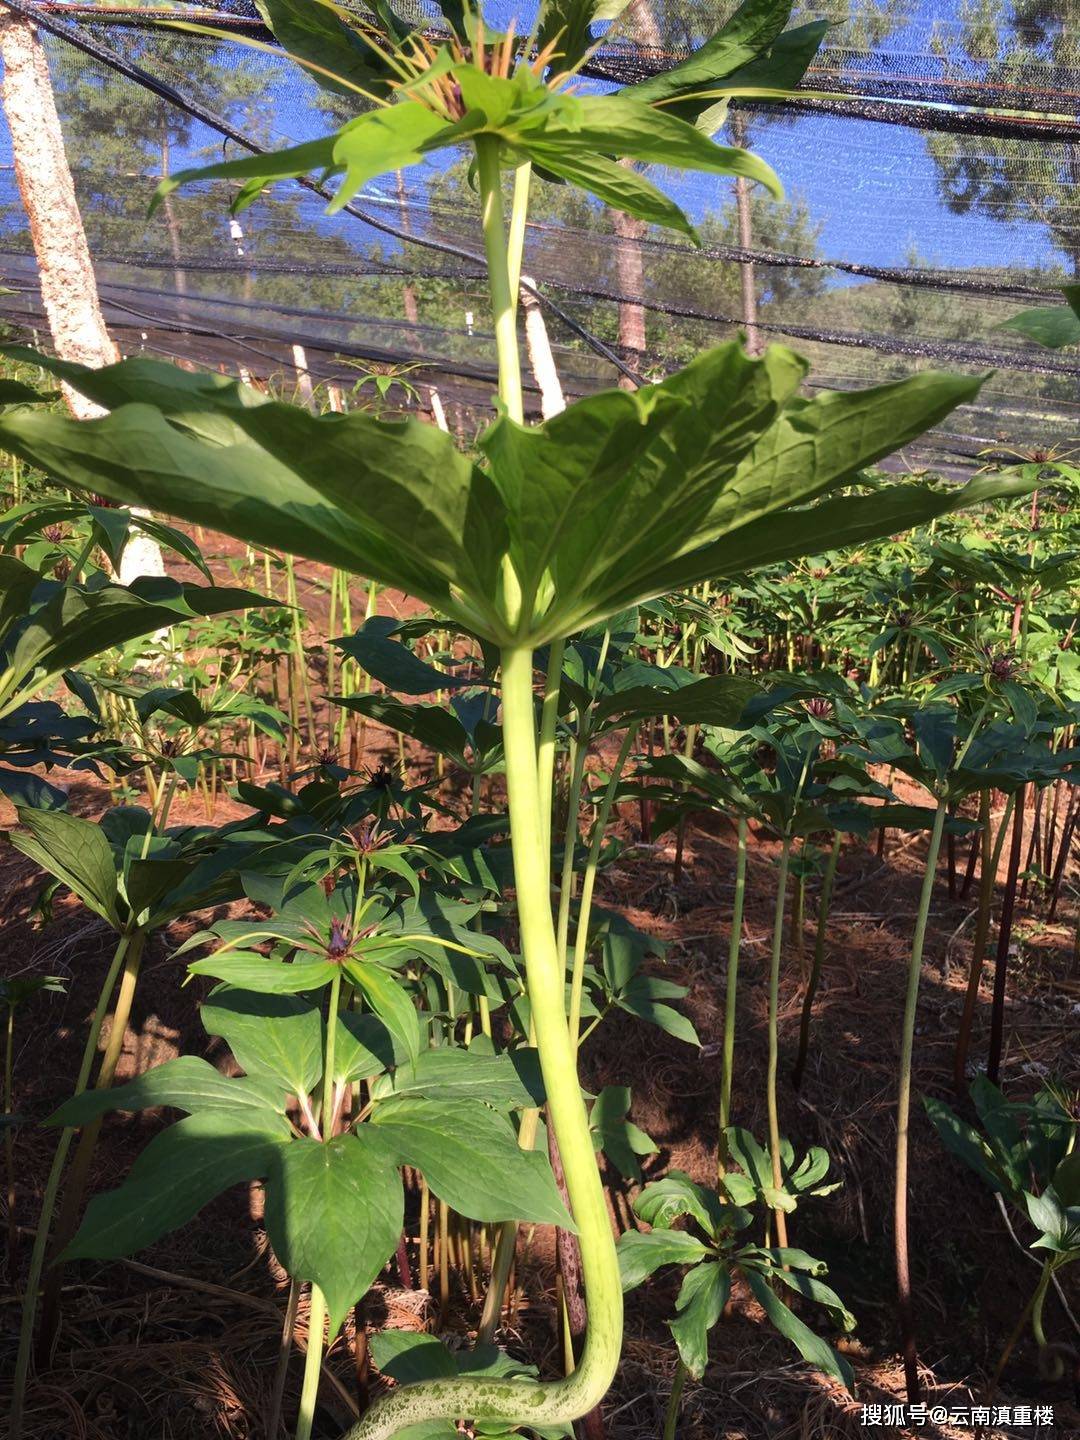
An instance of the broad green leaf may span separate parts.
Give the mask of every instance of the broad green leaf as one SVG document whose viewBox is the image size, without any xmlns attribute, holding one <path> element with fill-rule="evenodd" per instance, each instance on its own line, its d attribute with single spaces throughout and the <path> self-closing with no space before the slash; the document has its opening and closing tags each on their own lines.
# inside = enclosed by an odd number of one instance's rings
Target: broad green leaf
<svg viewBox="0 0 1080 1440">
<path fill-rule="evenodd" d="M 45 580 L 10 555 L 0 557 L 1 633 L 4 652 L 4 673 L 0 681 L 0 717 L 6 714 L 64 673 L 77 668 L 85 660 L 138 637 L 198 618 L 273 603 L 240 589 L 186 585 L 166 577 L 142 577 L 125 586 L 104 582 L 103 576 L 84 586 Z M 2 413 L 30 415 L 29 409 Z"/>
<path fill-rule="evenodd" d="M 659 1028 L 690 1045 L 700 1046 L 701 1042 L 690 1020 L 671 1006 L 662 1002 L 660 997 L 671 993 L 667 988 L 669 983 L 638 974 L 615 999 L 615 1003 L 622 1009 Z M 673 987 L 676 994 L 680 996 L 685 993 L 683 987 Z"/>
<path fill-rule="evenodd" d="M 684 1172 L 672 1170 L 660 1180 L 650 1183 L 637 1195 L 633 1203 L 634 1212 L 654 1229 L 670 1227 L 676 1219 L 686 1215 L 693 1218 L 708 1235 L 715 1237 L 721 1225 L 724 1212 L 733 1208 L 723 1204 L 715 1192 L 695 1183 Z"/>
<path fill-rule="evenodd" d="M 680 207 L 644 176 L 602 155 L 567 152 L 557 145 L 534 140 L 527 147 L 528 158 L 549 174 L 576 185 L 614 208 L 648 222 L 685 234 L 697 243 L 697 235 L 692 223 Z"/>
<path fill-rule="evenodd" d="M 361 413 L 320 416 L 276 402 L 237 404 L 235 392 L 178 385 L 171 399 L 155 381 L 156 406 L 125 403 L 104 419 L 82 422 L 28 409 L 0 411 L 0 443 L 70 484 L 180 515 L 187 520 L 359 573 L 414 594 L 469 630 L 499 644 L 527 639 L 537 646 L 572 633 L 659 593 L 770 561 L 876 537 L 958 507 L 1031 488 L 1024 480 L 983 477 L 965 487 L 883 486 L 868 497 L 829 499 L 808 510 L 791 509 L 855 478 L 861 468 L 903 444 L 976 392 L 978 381 L 928 372 L 876 389 L 797 399 L 806 364 L 781 346 L 752 361 L 735 342 L 705 354 L 661 385 L 591 396 L 544 424 L 527 430 L 502 417 L 481 439 L 490 472 L 472 465 L 437 428 L 417 422 L 382 422 Z M 509 605 L 502 572 L 508 554 L 522 584 L 524 613 Z"/>
<path fill-rule="evenodd" d="M 824 1266 L 820 1267 L 820 1272 L 806 1273 L 805 1269 L 786 1269 L 781 1258 L 779 1268 L 775 1268 L 769 1273 L 805 1298 L 823 1306 L 828 1312 L 833 1323 L 847 1334 L 856 1327 L 856 1319 L 833 1289 L 820 1281 L 819 1274 L 824 1272 Z M 781 1247 L 774 1252 L 780 1258 L 786 1253 Z"/>
<path fill-rule="evenodd" d="M 776 199 L 783 198 L 783 189 L 774 172 L 766 163 L 745 148 L 718 146 L 702 131 L 671 114 L 643 103 L 625 92 L 611 96 L 583 96 L 565 118 L 557 111 L 535 133 L 546 148 L 548 144 L 575 161 L 606 152 L 645 163 L 652 163 L 710 173 L 737 175 L 762 183 Z"/>
<path fill-rule="evenodd" d="M 268 1130 L 280 1129 L 286 1137 L 292 1133 L 286 1117 L 283 1092 L 265 1078 L 228 1078 L 206 1061 L 196 1056 L 181 1056 L 150 1069 L 127 1084 L 102 1090 L 86 1090 L 61 1105 L 45 1123 L 51 1125 L 80 1126 L 112 1109 L 132 1111 L 166 1105 L 193 1114 L 213 1111 L 256 1119 Z"/>
<path fill-rule="evenodd" d="M 277 1126 L 277 1117 L 260 1118 L 212 1111 L 186 1117 L 153 1138 L 138 1157 L 120 1188 L 92 1197 L 79 1231 L 62 1257 L 108 1259 L 129 1256 L 190 1221 L 213 1198 L 236 1183 L 266 1176 L 291 1143 Z"/>
<path fill-rule="evenodd" d="M 496 1107 L 507 1106 L 525 1108 L 543 1103 L 543 1093 L 536 1095 L 523 1083 L 522 1076 L 509 1054 L 478 1053 L 449 1046 L 421 1051 L 413 1063 L 402 1066 L 376 1088 L 376 1096 L 421 1095 L 434 1100 L 452 1102 L 458 1099 L 481 1101 Z"/>
<path fill-rule="evenodd" d="M 1080 345 L 1080 285 L 1070 285 L 1061 288 L 1067 304 L 1028 310 L 1006 320 L 999 328 L 1014 330 L 1041 345 L 1054 349 Z"/>
<path fill-rule="evenodd" d="M 331 1336 L 336 1334 L 350 1307 L 366 1293 L 397 1246 L 403 1223 L 403 1189 L 390 1149 L 365 1126 L 355 1133 L 337 1137 L 324 1144 L 307 1138 L 295 1141 L 281 1151 L 266 1186 L 266 1226 L 274 1253 L 292 1278 L 318 1283 L 326 1298 Z"/>
<path fill-rule="evenodd" d="M 308 1095 L 322 1076 L 323 1052 L 323 1023 L 319 1009 L 310 1002 L 291 995 L 274 995 L 220 986 L 201 1004 L 200 1017 L 206 1031 L 225 1040 L 241 1067 L 252 1077 L 267 1078 L 280 1084 L 290 1096 Z"/>
<path fill-rule="evenodd" d="M 24 809 L 17 812 L 21 828 L 11 831 L 8 838 L 13 846 L 59 880 L 81 899 L 85 905 L 115 929 L 119 929 L 116 863 L 106 835 L 97 823 L 57 810 L 36 810 Z"/>
<path fill-rule="evenodd" d="M 460 1214 L 487 1222 L 516 1219 L 525 1222 L 553 1224 L 573 1231 L 573 1223 L 558 1193 L 546 1155 L 520 1149 L 513 1129 L 504 1117 L 479 1102 L 462 1100 L 449 1102 L 410 1096 L 387 1100 L 376 1107 L 371 1122 L 395 1145 L 400 1161 L 420 1169 L 433 1192 Z"/>
<path fill-rule="evenodd" d="M 668 1264 L 695 1265 L 711 1253 L 705 1244 L 687 1232 L 661 1229 L 649 1232 L 629 1231 L 619 1237 L 618 1252 L 621 1279 L 624 1292 L 635 1288 L 658 1269 Z"/>
<path fill-rule="evenodd" d="M 510 555 L 523 587 L 523 611 L 563 615 L 558 633 L 571 632 L 633 601 L 633 592 L 662 556 L 680 553 L 710 537 L 713 507 L 727 510 L 725 485 L 762 430 L 774 423 L 805 374 L 805 364 L 790 351 L 773 346 L 762 361 L 749 360 L 739 344 L 730 344 L 706 353 L 669 381 L 630 393 L 614 390 L 591 396 L 537 427 L 523 427 L 503 416 L 480 439 L 508 514 Z M 614 608 L 608 600 L 615 587 L 629 597 Z"/>
<path fill-rule="evenodd" d="M 453 711 L 439 704 L 408 704 L 383 695 L 333 696 L 333 703 L 373 720 L 390 729 L 412 737 L 427 747 L 446 756 L 465 769 L 471 768 L 467 752 L 470 741 L 468 733 Z"/>
<path fill-rule="evenodd" d="M 325 986 L 334 976 L 336 968 L 332 962 L 313 957 L 300 956 L 291 962 L 281 961 L 252 952 L 233 952 L 222 955 L 213 955 L 191 963 L 188 968 L 191 974 L 207 975 L 239 988 L 266 994 L 296 994 Z"/>
<path fill-rule="evenodd" d="M 171 397 L 155 404 L 125 404 L 103 419 L 77 423 L 55 414 L 34 429 L 5 411 L 0 418 L 0 443 L 74 484 L 135 504 L 164 510 L 255 543 L 358 572 L 422 598 L 442 613 L 470 621 L 453 596 L 486 597 L 485 610 L 498 590 L 505 521 L 491 485 L 438 428 L 418 421 L 385 422 L 363 414 L 316 416 L 301 408 L 273 402 L 249 408 L 237 407 L 225 392 L 212 410 L 210 397 L 180 383 Z"/>
<path fill-rule="evenodd" d="M 438 1337 L 429 1333 L 387 1329 L 370 1336 L 371 1353 L 379 1372 L 399 1385 L 413 1384 L 425 1380 L 456 1376 L 459 1372 L 455 1358 Z"/>
<path fill-rule="evenodd" d="M 841 549 L 896 535 L 958 509 L 1029 493 L 1034 483 L 1017 474 L 998 477 L 977 477 L 960 486 L 938 487 L 916 483 L 891 483 L 871 494 L 826 499 L 804 509 L 792 509 L 753 522 L 669 567 L 667 580 L 681 584 L 697 583 L 700 579 L 735 575 L 825 549 Z"/>
<path fill-rule="evenodd" d="M 698 1380 L 702 1377 L 708 1362 L 708 1335 L 719 1319 L 730 1295 L 731 1275 L 726 1263 L 707 1261 L 690 1270 L 684 1278 L 676 1303 L 677 1317 L 668 1323 L 681 1358 L 691 1375 Z"/>
<path fill-rule="evenodd" d="M 751 1292 L 764 1309 L 769 1320 L 782 1335 L 792 1342 L 807 1362 L 840 1382 L 850 1391 L 854 1382 L 852 1370 L 847 1361 L 836 1353 L 829 1344 L 816 1334 L 786 1306 L 772 1290 L 767 1279 L 761 1272 L 747 1267 L 743 1272 Z"/>
</svg>

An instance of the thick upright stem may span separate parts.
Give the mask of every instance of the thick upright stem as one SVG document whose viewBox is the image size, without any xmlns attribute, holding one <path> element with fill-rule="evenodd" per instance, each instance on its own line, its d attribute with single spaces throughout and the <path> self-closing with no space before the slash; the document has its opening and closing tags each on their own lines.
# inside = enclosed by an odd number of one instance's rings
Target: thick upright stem
<svg viewBox="0 0 1080 1440">
<path fill-rule="evenodd" d="M 924 944 L 937 863 L 947 811 L 946 801 L 942 798 L 938 805 L 930 838 L 911 952 L 902 1026 L 897 1117 L 894 1211 L 894 1237 L 899 1317 L 909 1404 L 919 1402 L 920 1392 L 910 1275 L 907 1209 L 908 1191 L 909 1130 L 913 1044 Z"/>
<path fill-rule="evenodd" d="M 516 325 L 516 286 L 511 287 L 506 233 L 504 225 L 498 138 L 482 135 L 476 142 L 484 240 L 493 313 L 499 373 L 499 395 L 511 418 L 521 423 L 523 419 L 523 399 Z"/>
<path fill-rule="evenodd" d="M 308 1342 L 299 1411 L 294 1440 L 310 1440 L 316 1406 L 321 1369 L 326 1313 L 325 1300 L 321 1289 L 312 1283 L 310 1295 L 310 1310 Z"/>
<path fill-rule="evenodd" d="M 740 815 L 738 825 L 735 887 L 728 957 L 723 1042 L 721 1092 L 719 1110 L 719 1143 L 718 1148 L 719 1168 L 722 1172 L 727 1160 L 726 1130 L 730 1123 L 736 1025 L 736 1011 L 747 861 L 748 821 L 746 815 Z"/>
<path fill-rule="evenodd" d="M 768 1031 L 767 1102 L 769 1141 L 773 1183 L 777 1189 L 782 1188 L 783 1180 L 781 1161 L 777 1089 L 778 1067 L 778 1021 L 780 965 L 782 952 L 785 903 L 792 840 L 790 836 L 783 837 L 777 881 L 777 894 L 774 917 L 768 999 Z M 786 1217 L 784 1211 L 778 1208 L 774 1212 L 778 1244 L 784 1248 L 787 1244 Z"/>
<path fill-rule="evenodd" d="M 504 740 L 518 914 L 529 996 L 547 1096 L 549 1120 L 555 1130 L 582 1252 L 589 1317 L 588 1331 L 580 1361 L 572 1376 L 550 1383 L 462 1377 L 400 1387 L 349 1431 L 347 1440 L 386 1440 L 407 1425 L 440 1418 L 494 1419 L 533 1426 L 564 1424 L 592 1410 L 605 1395 L 617 1368 L 622 1332 L 622 1295 L 612 1227 L 596 1161 L 567 1028 L 564 980 L 559 961 L 549 895 L 546 888 L 547 859 L 542 850 L 532 678 L 532 649 L 505 649 L 502 659 Z"/>
</svg>

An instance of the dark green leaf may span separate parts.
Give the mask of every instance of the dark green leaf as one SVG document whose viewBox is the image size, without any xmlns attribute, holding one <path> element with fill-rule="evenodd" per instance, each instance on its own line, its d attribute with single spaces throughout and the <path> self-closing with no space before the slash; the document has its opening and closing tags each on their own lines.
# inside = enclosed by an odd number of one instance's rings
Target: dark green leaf
<svg viewBox="0 0 1080 1440">
<path fill-rule="evenodd" d="M 433 1192 L 460 1214 L 484 1221 L 516 1220 L 575 1228 L 558 1194 L 546 1155 L 520 1149 L 513 1129 L 503 1116 L 474 1101 L 447 1102 L 415 1097 L 402 1097 L 380 1103 L 373 1114 L 373 1123 L 396 1147 L 400 1160 L 421 1170 Z"/>
</svg>

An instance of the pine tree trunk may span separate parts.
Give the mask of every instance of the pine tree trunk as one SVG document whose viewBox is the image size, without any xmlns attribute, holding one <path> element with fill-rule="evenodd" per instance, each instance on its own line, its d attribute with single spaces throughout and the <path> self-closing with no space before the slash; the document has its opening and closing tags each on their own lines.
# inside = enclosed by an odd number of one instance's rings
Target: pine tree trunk
<svg viewBox="0 0 1080 1440">
<path fill-rule="evenodd" d="M 32 23 L 5 10 L 0 16 L 0 56 L 4 71 L 1 95 L 11 137 L 15 173 L 28 220 L 39 273 L 41 298 L 57 356 L 97 368 L 116 362 L 120 355 L 108 332 L 101 309 L 92 262 L 68 161 L 44 49 Z M 164 568 L 159 547 L 145 536 L 136 534 L 125 550 L 119 578 L 123 584 L 140 574 L 163 575 Z M 89 420 L 103 411 L 65 385 L 65 399 L 74 417 Z"/>
<path fill-rule="evenodd" d="M 615 251 L 616 276 L 620 298 L 618 309 L 618 340 L 627 362 L 635 371 L 639 370 L 644 359 L 646 345 L 645 312 L 637 297 L 642 296 L 644 284 L 643 260 L 640 242 L 647 230 L 647 223 L 619 211 L 611 210 L 612 220 L 618 241 Z M 621 376 L 618 383 L 623 388 L 636 388 L 627 377 Z"/>
<path fill-rule="evenodd" d="M 32 24 L 6 10 L 0 14 L 0 54 L 4 69 L 2 99 L 11 135 L 15 173 L 28 220 L 39 271 L 42 301 L 57 354 L 65 359 L 99 367 L 117 361 L 119 354 L 107 331 L 100 306 L 90 255 L 67 158 L 44 50 Z M 102 413 L 88 401 L 65 387 L 67 403 L 78 419 Z"/>
</svg>

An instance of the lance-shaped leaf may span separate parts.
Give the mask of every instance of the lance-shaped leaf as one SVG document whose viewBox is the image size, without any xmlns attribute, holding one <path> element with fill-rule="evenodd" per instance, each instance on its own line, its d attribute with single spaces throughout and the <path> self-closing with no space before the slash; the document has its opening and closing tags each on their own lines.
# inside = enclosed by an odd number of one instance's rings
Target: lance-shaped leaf
<svg viewBox="0 0 1080 1440">
<path fill-rule="evenodd" d="M 310 0 L 254 0 L 259 13 L 282 47 L 298 60 L 313 62 L 309 71 L 320 85 L 332 92 L 356 97 L 357 88 L 381 96 L 387 93 L 388 83 L 395 73 L 384 58 L 382 47 L 386 42 L 366 28 L 363 38 L 348 22 L 347 13 L 336 5 Z"/>
<path fill-rule="evenodd" d="M 686 60 L 628 88 L 623 93 L 650 104 L 672 101 L 691 92 L 707 90 L 716 82 L 734 76 L 745 67 L 765 56 L 784 30 L 792 9 L 791 0 L 744 0 L 727 22 Z"/>
<path fill-rule="evenodd" d="M 930 372 L 873 390 L 795 399 L 806 365 L 783 346 L 750 360 L 735 342 L 701 356 L 677 376 L 631 395 L 619 390 L 592 396 L 532 430 L 500 418 L 481 440 L 491 472 L 473 466 L 433 425 L 379 421 L 361 413 L 321 416 L 275 402 L 245 407 L 182 382 L 164 409 L 156 380 L 157 407 L 124 404 L 106 418 L 85 422 L 28 410 L 0 412 L 0 443 L 69 482 L 349 570 L 409 591 L 494 643 L 545 643 L 587 627 L 643 599 L 707 577 L 896 531 L 952 508 L 1022 491 L 1030 484 L 984 477 L 965 487 L 884 486 L 869 497 L 846 497 L 795 510 L 912 438 L 974 392 L 979 382 Z M 507 556 L 524 592 L 521 610 L 509 603 L 503 576 Z"/>
<path fill-rule="evenodd" d="M 45 1123 L 52 1125 L 79 1126 L 110 1110 L 138 1110 L 165 1105 L 194 1115 L 212 1111 L 255 1118 L 269 1130 L 277 1128 L 287 1137 L 292 1132 L 285 1116 L 284 1091 L 269 1081 L 246 1077 L 228 1078 L 206 1061 L 196 1056 L 181 1056 L 151 1069 L 127 1084 L 102 1090 L 86 1090 L 61 1105 Z"/>
<path fill-rule="evenodd" d="M 231 952 L 223 955 L 212 955 L 189 965 L 190 974 L 207 975 L 242 989 L 264 994 L 291 995 L 329 985 L 338 968 L 331 962 L 311 956 L 301 955 L 289 963 L 253 952 Z"/>
<path fill-rule="evenodd" d="M 855 1380 L 849 1363 L 838 1355 L 827 1342 L 817 1335 L 783 1303 L 770 1287 L 769 1280 L 758 1270 L 748 1267 L 744 1271 L 747 1283 L 754 1297 L 762 1306 L 769 1320 L 782 1335 L 792 1342 L 807 1362 L 837 1380 L 850 1390 Z"/>
<path fill-rule="evenodd" d="M 107 583 L 103 575 L 87 586 L 46 580 L 12 556 L 0 556 L 0 650 L 4 671 L 0 684 L 0 716 L 5 715 L 64 673 L 74 669 L 89 658 L 135 638 L 196 618 L 274 603 L 252 593 L 237 589 L 186 585 L 165 577 L 141 577 L 128 586 Z"/>
<path fill-rule="evenodd" d="M 368 618 L 352 635 L 335 639 L 331 643 L 357 661 L 363 670 L 397 694 L 417 695 L 475 685 L 476 681 L 456 676 L 423 661 L 395 636 L 403 629 L 402 622 L 391 616 L 377 615 Z"/>
<path fill-rule="evenodd" d="M 331 1335 L 335 1335 L 349 1308 L 365 1294 L 397 1246 L 403 1223 L 403 1191 L 391 1148 L 368 1126 L 323 1144 L 304 1137 L 278 1151 L 266 1185 L 266 1226 L 273 1251 L 291 1277 L 316 1283 L 325 1295 Z"/>
<path fill-rule="evenodd" d="M 499 590 L 499 562 L 505 547 L 505 519 L 489 480 L 456 450 L 448 434 L 417 421 L 383 422 L 361 413 L 332 417 L 332 424 L 297 407 L 274 402 L 245 409 L 225 390 L 220 401 L 181 382 L 166 403 L 155 388 L 155 404 L 124 404 L 100 420 L 60 423 L 35 430 L 0 429 L 0 441 L 75 484 L 150 508 L 160 508 L 256 543 L 355 571 L 418 596 L 448 615 L 473 617 L 455 596 L 495 597 Z"/>
<path fill-rule="evenodd" d="M 560 70 L 571 69 L 581 60 L 595 41 L 590 29 L 593 25 L 616 20 L 626 7 L 628 0 L 543 0 L 540 10 L 541 18 L 536 45 L 540 51 L 549 44 L 555 45 L 558 57 L 556 68 Z"/>
<path fill-rule="evenodd" d="M 676 1303 L 677 1317 L 668 1323 L 681 1358 L 692 1377 L 701 1379 L 708 1361 L 708 1335 L 719 1319 L 731 1292 L 731 1275 L 727 1265 L 717 1261 L 707 1261 L 692 1269 L 685 1275 Z"/>
<path fill-rule="evenodd" d="M 210 1111 L 186 1117 L 156 1136 L 139 1155 L 122 1186 L 92 1198 L 79 1231 L 64 1253 L 64 1259 L 83 1258 L 111 1259 L 131 1255 L 194 1218 L 208 1202 L 236 1183 L 264 1177 L 291 1142 L 276 1124 L 255 1116 Z"/>
<path fill-rule="evenodd" d="M 80 898 L 87 907 L 115 928 L 119 928 L 116 862 L 109 841 L 99 825 L 59 810 L 26 809 L 18 812 L 21 828 L 11 831 L 9 838 L 12 845 L 58 879 Z"/>
<path fill-rule="evenodd" d="M 709 1254 L 709 1248 L 697 1238 L 684 1231 L 659 1229 L 649 1232 L 629 1231 L 620 1236 L 618 1246 L 620 1273 L 623 1290 L 634 1289 L 658 1269 L 669 1264 L 696 1264 Z"/>
<path fill-rule="evenodd" d="M 1014 330 L 1041 345 L 1054 349 L 1080 345 L 1080 283 L 1061 287 L 1067 304 L 1038 308 L 1023 312 L 1003 322 L 999 328 Z"/>
</svg>

